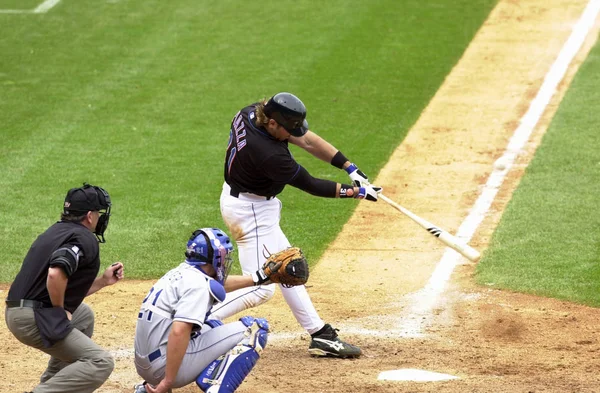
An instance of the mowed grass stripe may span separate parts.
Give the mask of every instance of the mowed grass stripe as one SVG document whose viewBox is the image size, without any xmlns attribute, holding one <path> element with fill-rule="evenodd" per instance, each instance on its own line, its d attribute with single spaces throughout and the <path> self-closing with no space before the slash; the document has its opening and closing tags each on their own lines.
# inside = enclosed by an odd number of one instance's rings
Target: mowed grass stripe
<svg viewBox="0 0 600 393">
<path fill-rule="evenodd" d="M 114 199 L 114 213 L 102 251 L 105 265 L 118 258 L 128 265 L 128 278 L 154 278 L 182 260 L 184 243 L 191 231 L 200 226 L 223 226 L 218 206 L 224 150 L 228 138 L 230 118 L 244 105 L 278 91 L 293 91 L 307 103 L 310 125 L 358 163 L 374 178 L 463 52 L 496 1 L 424 3 L 387 1 L 373 2 L 352 1 L 308 2 L 283 1 L 264 4 L 260 12 L 236 2 L 181 1 L 176 4 L 142 0 L 112 3 L 76 2 L 65 0 L 49 13 L 35 18 L 1 19 L 0 51 L 12 55 L 1 59 L 0 115 L 8 121 L 2 130 L 0 194 L 1 230 L 0 282 L 12 280 L 31 241 L 56 218 L 66 189 L 86 181 L 104 186 Z M 348 218 L 357 202 L 319 199 L 290 188 L 281 195 L 285 207 L 282 224 L 292 243 L 301 246 L 314 263 Z M 298 160 L 316 176 L 348 182 L 347 174 L 292 148 Z"/>
<path fill-rule="evenodd" d="M 597 87 L 600 82 L 600 47 L 597 43 L 574 79 L 520 184 L 513 196 L 492 239 L 490 247 L 477 270 L 477 279 L 480 284 L 573 301 L 600 307 L 600 216 L 597 212 L 600 189 L 600 137 L 598 131 L 600 98 L 597 93 Z"/>
</svg>

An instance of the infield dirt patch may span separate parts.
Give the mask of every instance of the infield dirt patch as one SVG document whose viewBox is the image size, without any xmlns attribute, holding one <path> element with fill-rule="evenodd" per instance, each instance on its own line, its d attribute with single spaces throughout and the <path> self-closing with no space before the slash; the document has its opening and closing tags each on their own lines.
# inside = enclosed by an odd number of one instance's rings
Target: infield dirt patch
<svg viewBox="0 0 600 393">
<path fill-rule="evenodd" d="M 297 324 L 279 292 L 271 302 L 248 313 L 268 318 L 274 335 L 255 368 L 238 392 L 600 392 L 600 310 L 553 300 L 475 286 L 471 279 L 475 265 L 465 263 L 455 270 L 441 305 L 434 310 L 424 337 L 410 338 L 393 332 L 412 297 L 405 296 L 423 288 L 444 251 L 442 245 L 417 225 L 382 202 L 375 204 L 363 202 L 311 274 L 309 292 L 323 319 L 340 329 L 341 337 L 360 346 L 365 354 L 357 360 L 317 359 L 308 356 L 309 337 Z M 386 195 L 452 233 L 464 219 L 530 103 L 586 5 L 584 0 L 504 0 L 499 3 L 463 56 L 404 141 L 374 183 L 384 186 Z M 114 352 L 117 363 L 114 373 L 99 392 L 131 392 L 134 383 L 139 382 L 132 360 L 133 337 L 138 307 L 152 282 L 127 281 L 106 289 L 86 301 L 96 312 L 96 342 Z M 507 203 L 572 78 L 598 36 L 598 22 L 527 144 L 505 181 L 488 215 L 470 245 L 484 251 Z M 0 330 L 0 340 L 5 343 L 0 352 L 1 392 L 17 392 L 33 388 L 46 365 L 47 357 L 18 343 L 5 328 Z M 461 379 L 444 382 L 385 382 L 376 380 L 380 371 L 412 367 L 456 375 Z M 198 392 L 193 385 L 177 391 Z"/>
</svg>

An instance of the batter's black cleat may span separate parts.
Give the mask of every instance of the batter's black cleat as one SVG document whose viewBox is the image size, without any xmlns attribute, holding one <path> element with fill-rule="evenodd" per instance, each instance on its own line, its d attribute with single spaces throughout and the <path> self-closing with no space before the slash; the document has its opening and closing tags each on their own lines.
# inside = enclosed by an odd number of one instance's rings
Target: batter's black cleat
<svg viewBox="0 0 600 393">
<path fill-rule="evenodd" d="M 353 345 L 347 343 L 339 339 L 337 333 L 338 329 L 334 329 L 330 324 L 325 324 L 323 328 L 317 332 L 311 335 L 312 339 L 308 350 L 311 356 L 326 357 L 349 358 L 355 358 L 361 355 L 361 349 Z"/>
</svg>

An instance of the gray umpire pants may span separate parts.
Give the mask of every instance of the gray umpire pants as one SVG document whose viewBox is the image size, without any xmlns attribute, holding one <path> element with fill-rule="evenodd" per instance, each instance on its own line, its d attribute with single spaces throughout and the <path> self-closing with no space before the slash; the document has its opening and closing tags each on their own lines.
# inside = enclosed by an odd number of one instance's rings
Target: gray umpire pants
<svg viewBox="0 0 600 393">
<path fill-rule="evenodd" d="M 9 329 L 18 340 L 27 345 L 45 352 L 51 356 L 47 368 L 41 377 L 39 385 L 33 389 L 33 393 L 83 393 L 92 392 L 99 388 L 108 378 L 114 369 L 114 362 L 111 355 L 92 341 L 91 337 L 94 329 L 94 315 L 90 307 L 82 303 L 73 314 L 71 322 L 73 329 L 64 339 L 49 348 L 44 347 L 34 317 L 33 309 L 28 307 L 20 307 L 6 308 L 5 315 L 7 325 Z"/>
</svg>

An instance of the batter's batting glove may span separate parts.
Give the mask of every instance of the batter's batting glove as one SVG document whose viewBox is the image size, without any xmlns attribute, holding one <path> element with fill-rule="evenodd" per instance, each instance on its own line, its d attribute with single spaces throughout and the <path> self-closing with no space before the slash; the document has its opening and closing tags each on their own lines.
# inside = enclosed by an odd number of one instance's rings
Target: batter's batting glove
<svg viewBox="0 0 600 393">
<path fill-rule="evenodd" d="M 364 199 L 375 202 L 378 200 L 378 194 L 381 193 L 382 189 L 383 188 L 371 185 L 367 185 L 363 187 L 359 187 L 359 191 L 356 196 L 357 199 Z"/>
<path fill-rule="evenodd" d="M 367 175 L 362 172 L 354 163 L 352 163 L 344 170 L 346 171 L 356 187 L 361 187 L 370 185 Z"/>
<path fill-rule="evenodd" d="M 265 265 L 255 272 L 251 274 L 253 281 L 255 286 L 266 284 L 270 284 L 271 283 L 270 279 L 270 275 L 279 268 L 282 264 L 282 262 L 279 262 L 273 266 L 269 266 Z"/>
</svg>

